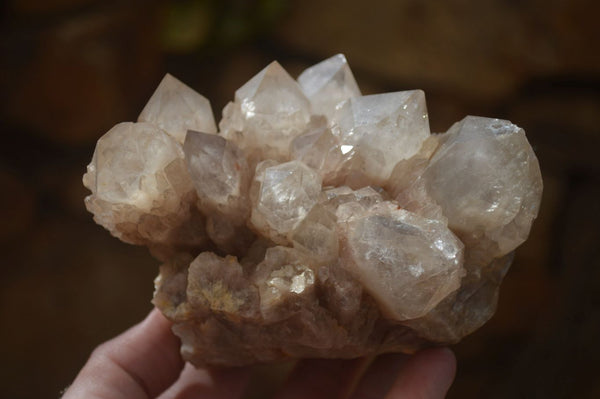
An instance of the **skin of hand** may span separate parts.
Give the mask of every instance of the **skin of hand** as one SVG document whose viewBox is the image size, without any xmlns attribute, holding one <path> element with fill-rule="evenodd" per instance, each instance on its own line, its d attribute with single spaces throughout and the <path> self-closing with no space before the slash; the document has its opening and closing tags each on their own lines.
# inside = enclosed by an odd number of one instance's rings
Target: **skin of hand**
<svg viewBox="0 0 600 399">
<path fill-rule="evenodd" d="M 63 399 L 127 399 L 189 399 L 193 398 L 220 399 L 241 399 L 250 379 L 250 367 L 208 370 L 195 368 L 189 364 L 184 364 L 179 353 L 180 341 L 170 332 L 171 323 L 155 308 L 143 321 L 115 338 L 104 343 L 95 349 L 73 383 L 64 394 Z M 456 361 L 452 352 L 446 348 L 434 348 L 421 351 L 411 356 L 396 354 L 381 355 L 367 365 L 365 359 L 345 360 L 313 359 L 299 361 L 275 397 L 277 399 L 308 398 L 350 398 L 371 399 L 380 398 L 425 399 L 444 398 L 455 376 Z"/>
</svg>

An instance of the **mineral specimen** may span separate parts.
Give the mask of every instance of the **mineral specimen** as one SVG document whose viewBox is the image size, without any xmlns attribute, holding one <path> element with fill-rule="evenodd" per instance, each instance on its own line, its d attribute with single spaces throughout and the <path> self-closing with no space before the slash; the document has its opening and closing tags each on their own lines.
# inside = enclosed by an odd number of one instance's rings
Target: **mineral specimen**
<svg viewBox="0 0 600 399">
<path fill-rule="evenodd" d="M 349 358 L 392 351 L 411 352 L 427 345 L 454 343 L 481 326 L 494 314 L 500 284 L 512 260 L 512 251 L 526 239 L 539 206 L 543 186 L 538 163 L 522 129 L 505 120 L 468 116 L 442 134 L 430 134 L 424 92 L 417 90 L 362 96 L 344 56 L 339 54 L 304 71 L 296 81 L 275 61 L 240 88 L 225 109 L 217 132 L 209 101 L 167 74 L 135 123 L 119 123 L 99 140 L 83 182 L 92 192 L 85 202 L 94 219 L 123 241 L 147 246 L 163 263 L 155 283 L 154 304 L 174 323 L 173 330 L 182 340 L 182 357 L 196 365 L 240 365 L 299 357 Z"/>
</svg>

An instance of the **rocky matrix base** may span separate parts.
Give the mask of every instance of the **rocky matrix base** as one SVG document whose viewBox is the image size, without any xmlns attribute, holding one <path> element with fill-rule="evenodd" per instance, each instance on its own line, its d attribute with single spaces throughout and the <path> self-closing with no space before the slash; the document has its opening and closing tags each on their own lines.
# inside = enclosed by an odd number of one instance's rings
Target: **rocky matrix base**
<svg viewBox="0 0 600 399">
<path fill-rule="evenodd" d="M 456 123 L 444 134 L 430 134 L 424 92 L 417 90 L 362 96 L 343 55 L 337 55 L 307 69 L 295 80 L 275 61 L 235 92 L 235 99 L 226 106 L 217 130 L 209 101 L 170 75 L 166 75 L 135 123 L 119 123 L 100 139 L 83 180 L 92 193 L 84 202 L 96 221 L 125 242 L 147 246 L 162 262 L 153 303 L 174 323 L 173 331 L 182 339 L 182 357 L 196 365 L 241 365 L 299 357 L 349 358 L 392 351 L 411 352 L 425 345 L 454 343 L 484 324 L 495 311 L 499 285 L 511 262 L 513 250 L 526 239 L 540 203 L 542 183 L 539 165 L 522 129 L 507 121 L 469 116 Z"/>
</svg>

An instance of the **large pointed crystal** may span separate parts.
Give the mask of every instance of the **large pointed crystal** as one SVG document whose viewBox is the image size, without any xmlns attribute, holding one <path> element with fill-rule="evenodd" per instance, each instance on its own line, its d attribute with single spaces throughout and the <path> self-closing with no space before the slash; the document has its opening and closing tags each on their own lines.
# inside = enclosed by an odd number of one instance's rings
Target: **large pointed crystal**
<svg viewBox="0 0 600 399">
<path fill-rule="evenodd" d="M 427 112 L 424 93 L 420 90 L 414 90 L 391 93 L 365 96 L 348 99 L 337 112 L 333 122 L 341 144 L 352 150 L 353 157 L 359 157 L 363 161 L 356 165 L 362 169 L 363 173 L 376 184 L 382 184 L 390 175 L 395 165 L 400 161 L 411 157 L 419 151 L 423 142 L 430 134 Z"/>
<path fill-rule="evenodd" d="M 207 99 L 171 75 L 167 73 L 139 116 L 137 121 L 151 123 L 162 129 L 182 144 L 188 129 L 208 133 L 216 133 L 217 131 L 210 103 Z"/>
<path fill-rule="evenodd" d="M 332 118 L 336 111 L 336 107 L 344 101 L 350 98 L 361 96 L 361 93 L 356 82 L 345 57 L 343 54 L 338 54 L 302 71 L 297 80 L 304 93 L 311 102 L 313 114 L 323 114 L 328 118 Z"/>
<path fill-rule="evenodd" d="M 221 134 L 228 139 L 233 141 L 253 157 L 270 158 L 281 160 L 288 158 L 290 142 L 293 138 L 303 133 L 306 126 L 310 119 L 310 104 L 297 83 L 277 62 L 273 62 L 236 91 L 234 102 L 228 104 L 223 111 L 223 119 L 219 125 Z"/>
</svg>

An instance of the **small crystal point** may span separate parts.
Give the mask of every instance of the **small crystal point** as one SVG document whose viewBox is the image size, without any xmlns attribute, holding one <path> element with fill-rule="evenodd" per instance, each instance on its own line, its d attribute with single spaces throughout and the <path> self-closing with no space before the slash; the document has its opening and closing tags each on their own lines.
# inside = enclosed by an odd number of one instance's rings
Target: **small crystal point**
<svg viewBox="0 0 600 399">
<path fill-rule="evenodd" d="M 287 242 L 284 238 L 290 232 L 301 222 L 316 203 L 321 187 L 321 179 L 315 171 L 298 161 L 291 161 L 286 163 L 262 168 L 259 164 L 257 171 L 263 170 L 254 179 L 261 179 L 260 186 L 252 211 L 251 222 L 253 226 L 271 239 L 277 242 Z"/>
<path fill-rule="evenodd" d="M 178 142 L 183 143 L 187 130 L 192 130 L 215 134 L 217 130 L 210 103 L 207 99 L 171 75 L 166 74 L 139 116 L 137 121 L 151 123 L 159 127 L 175 138 Z"/>
<path fill-rule="evenodd" d="M 249 169 L 244 155 L 234 143 L 230 142 L 221 136 L 191 131 L 187 133 L 183 148 L 187 165 L 197 193 L 203 207 L 212 211 L 216 211 L 237 219 L 246 218 L 248 210 L 248 193 L 250 181 Z"/>
<path fill-rule="evenodd" d="M 290 146 L 290 152 L 291 158 L 301 161 L 308 166 L 318 171 L 322 178 L 324 185 L 329 185 L 334 183 L 338 177 L 339 171 L 343 158 L 343 154 L 337 137 L 333 135 L 330 128 L 324 124 L 316 123 L 314 126 L 310 126 L 306 133 L 293 139 Z"/>
<path fill-rule="evenodd" d="M 341 145 L 353 146 L 353 153 L 361 156 L 363 161 L 360 165 L 367 177 L 381 184 L 389 177 L 395 165 L 400 161 L 411 157 L 418 152 L 424 142 L 430 135 L 429 125 L 424 93 L 420 90 L 412 90 L 392 93 L 364 96 L 350 99 L 343 103 L 333 120 L 334 130 L 338 135 Z"/>
<path fill-rule="evenodd" d="M 343 54 L 338 54 L 302 71 L 297 80 L 306 96 L 311 102 L 313 114 L 322 114 L 329 118 L 333 117 L 336 111 L 337 105 L 350 98 L 361 96 L 361 93 L 356 82 L 345 57 Z"/>
<path fill-rule="evenodd" d="M 439 146 L 439 135 L 432 135 L 425 140 L 419 152 L 410 158 L 401 161 L 396 164 L 386 185 L 386 189 L 395 200 L 405 209 L 431 219 L 441 220 L 447 222 L 441 208 L 433 198 L 428 194 L 425 185 L 425 181 L 422 176 L 433 154 Z"/>
<path fill-rule="evenodd" d="M 263 317 L 269 322 L 279 321 L 290 317 L 290 313 L 293 313 L 293 308 L 297 308 L 297 302 L 314 301 L 315 297 L 315 273 L 307 260 L 301 253 L 294 249 L 278 246 L 267 250 L 263 262 L 257 265 L 254 280 L 259 289 L 260 297 L 260 310 Z"/>
</svg>

